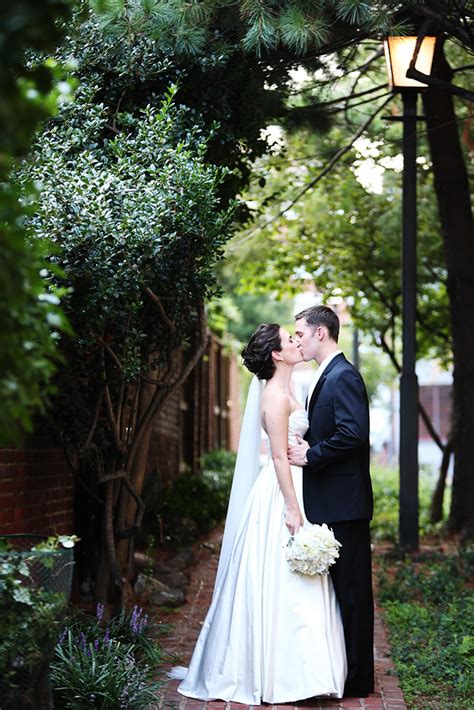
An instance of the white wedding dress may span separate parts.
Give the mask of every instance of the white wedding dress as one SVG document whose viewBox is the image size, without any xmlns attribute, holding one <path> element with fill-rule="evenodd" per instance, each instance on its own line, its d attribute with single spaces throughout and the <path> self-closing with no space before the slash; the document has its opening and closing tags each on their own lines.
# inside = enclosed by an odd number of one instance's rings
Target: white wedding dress
<svg viewBox="0 0 474 710">
<path fill-rule="evenodd" d="M 304 576 L 290 572 L 283 550 L 290 536 L 284 521 L 285 506 L 271 457 L 268 457 L 252 487 L 234 541 L 229 561 L 217 585 L 187 673 L 178 690 L 182 695 L 203 700 L 218 699 L 252 705 L 289 702 L 321 695 L 342 698 L 346 673 L 346 658 L 342 622 L 330 576 Z M 302 436 L 309 426 L 305 410 L 296 410 L 289 416 L 289 440 L 294 441 L 297 434 Z M 302 513 L 302 468 L 291 466 L 294 486 Z"/>
</svg>

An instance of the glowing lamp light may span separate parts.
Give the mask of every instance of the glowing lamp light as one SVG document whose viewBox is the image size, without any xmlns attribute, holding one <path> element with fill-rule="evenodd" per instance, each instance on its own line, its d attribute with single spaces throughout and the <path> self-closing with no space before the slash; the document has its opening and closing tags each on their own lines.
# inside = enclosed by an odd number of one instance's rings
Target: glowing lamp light
<svg viewBox="0 0 474 710">
<path fill-rule="evenodd" d="M 384 42 L 384 47 L 387 71 L 390 88 L 395 91 L 410 89 L 420 90 L 428 87 L 425 83 L 409 78 L 406 76 L 415 48 L 417 40 L 417 36 L 388 36 Z M 423 38 L 416 63 L 416 70 L 430 76 L 433 59 L 435 46 L 437 37 L 431 36 L 427 36 Z"/>
</svg>

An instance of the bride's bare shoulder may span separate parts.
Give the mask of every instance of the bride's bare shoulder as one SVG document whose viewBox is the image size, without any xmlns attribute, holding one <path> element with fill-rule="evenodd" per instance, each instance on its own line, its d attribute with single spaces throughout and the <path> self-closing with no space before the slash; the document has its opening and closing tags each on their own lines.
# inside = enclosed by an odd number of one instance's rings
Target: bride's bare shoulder
<svg viewBox="0 0 474 710">
<path fill-rule="evenodd" d="M 286 415 L 289 411 L 291 407 L 291 403 L 287 393 L 283 391 L 279 385 L 273 384 L 271 381 L 266 384 L 262 394 L 262 411 L 276 410 L 281 411 L 283 415 Z"/>
</svg>

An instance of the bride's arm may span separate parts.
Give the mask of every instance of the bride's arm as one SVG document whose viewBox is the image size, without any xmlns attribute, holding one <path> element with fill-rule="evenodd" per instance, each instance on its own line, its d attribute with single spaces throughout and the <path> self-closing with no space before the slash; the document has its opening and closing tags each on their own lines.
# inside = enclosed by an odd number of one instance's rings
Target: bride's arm
<svg viewBox="0 0 474 710">
<path fill-rule="evenodd" d="M 267 433 L 269 437 L 273 461 L 278 482 L 286 504 L 286 514 L 285 519 L 287 527 L 292 535 L 303 525 L 303 520 L 294 489 L 292 476 L 287 454 L 288 442 L 288 420 L 290 412 L 290 403 L 287 396 L 283 393 L 272 393 L 271 403 L 263 401 L 263 412 Z"/>
</svg>

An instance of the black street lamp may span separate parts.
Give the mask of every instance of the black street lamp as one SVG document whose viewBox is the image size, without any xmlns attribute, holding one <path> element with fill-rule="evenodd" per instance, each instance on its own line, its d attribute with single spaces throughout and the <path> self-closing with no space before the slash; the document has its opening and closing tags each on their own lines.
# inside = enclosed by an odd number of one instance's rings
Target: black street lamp
<svg viewBox="0 0 474 710">
<path fill-rule="evenodd" d="M 388 37 L 385 42 L 385 54 L 390 87 L 393 91 L 402 93 L 403 105 L 403 162 L 403 227 L 402 250 L 402 369 L 400 381 L 400 430 L 399 453 L 400 474 L 399 513 L 399 542 L 402 547 L 417 549 L 419 542 L 418 515 L 418 385 L 415 367 L 416 363 L 416 235 L 417 229 L 416 206 L 416 123 L 418 119 L 416 112 L 418 92 L 426 88 L 425 84 L 405 77 L 416 47 L 417 37 Z M 436 37 L 423 37 L 416 63 L 418 70 L 430 75 Z"/>
</svg>

